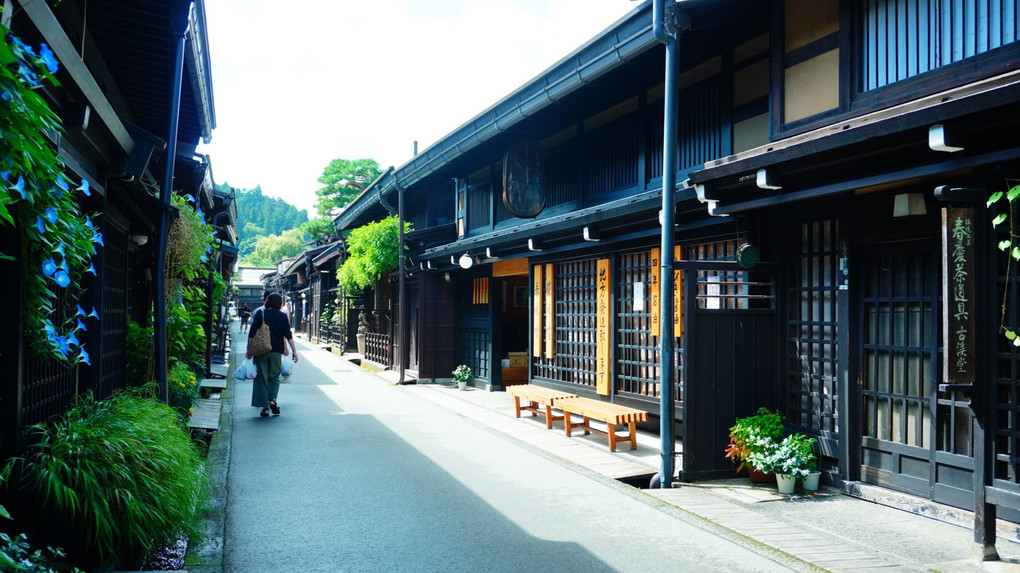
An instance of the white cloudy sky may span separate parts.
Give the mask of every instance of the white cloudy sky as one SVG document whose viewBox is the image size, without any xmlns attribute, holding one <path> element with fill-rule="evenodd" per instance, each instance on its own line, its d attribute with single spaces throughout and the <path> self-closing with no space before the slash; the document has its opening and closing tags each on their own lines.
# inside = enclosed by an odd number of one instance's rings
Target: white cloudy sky
<svg viewBox="0 0 1020 573">
<path fill-rule="evenodd" d="M 532 78 L 641 4 L 631 0 L 294 0 L 282 4 L 275 0 L 207 0 L 205 4 L 209 34 L 217 124 L 211 143 L 198 149 L 210 155 L 216 182 L 248 189 L 259 185 L 266 194 L 282 198 L 313 215 L 318 177 L 332 158 L 374 158 L 383 166 L 399 166 L 411 159 L 415 139 L 421 151 Z"/>
</svg>

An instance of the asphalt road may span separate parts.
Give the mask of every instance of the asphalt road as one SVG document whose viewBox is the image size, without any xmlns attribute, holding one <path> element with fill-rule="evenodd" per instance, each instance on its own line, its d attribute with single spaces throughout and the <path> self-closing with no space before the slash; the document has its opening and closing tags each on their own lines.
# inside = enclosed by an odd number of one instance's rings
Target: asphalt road
<svg viewBox="0 0 1020 573">
<path fill-rule="evenodd" d="M 251 382 L 236 382 L 233 387 L 232 431 L 224 544 L 224 571 L 232 573 L 300 571 L 535 572 L 786 571 L 784 566 L 733 542 L 710 533 L 622 490 L 618 484 L 592 478 L 537 454 L 325 352 L 299 343 L 302 360 L 280 390 L 281 417 L 263 418 L 250 405 Z"/>
</svg>

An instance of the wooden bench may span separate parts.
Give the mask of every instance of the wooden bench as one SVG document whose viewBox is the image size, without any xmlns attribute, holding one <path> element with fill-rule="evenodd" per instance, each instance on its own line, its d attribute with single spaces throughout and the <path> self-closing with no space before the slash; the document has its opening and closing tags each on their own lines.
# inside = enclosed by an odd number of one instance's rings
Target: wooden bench
<svg viewBox="0 0 1020 573">
<path fill-rule="evenodd" d="M 562 420 L 564 416 L 553 416 L 552 407 L 558 407 L 559 400 L 576 397 L 577 395 L 531 384 L 508 386 L 506 392 L 514 396 L 516 418 L 521 418 L 521 410 L 531 411 L 534 416 L 541 414 L 546 417 L 547 428 L 552 428 L 553 421 Z M 529 405 L 521 406 L 521 398 L 528 399 Z M 540 404 L 545 406 L 544 412 L 538 408 Z"/>
<path fill-rule="evenodd" d="M 629 441 L 631 450 L 636 449 L 635 430 L 636 423 L 647 421 L 647 412 L 603 401 L 581 397 L 558 399 L 555 406 L 564 412 L 564 424 L 566 435 L 571 437 L 573 428 L 583 428 L 586 435 L 593 431 L 608 435 L 610 451 L 615 452 L 618 441 Z M 605 422 L 608 426 L 607 431 L 591 428 L 589 423 L 591 418 Z M 616 428 L 617 424 L 626 424 L 628 428 L 627 437 L 621 437 L 616 434 Z M 584 422 L 574 423 L 571 418 L 571 414 L 582 416 Z"/>
</svg>

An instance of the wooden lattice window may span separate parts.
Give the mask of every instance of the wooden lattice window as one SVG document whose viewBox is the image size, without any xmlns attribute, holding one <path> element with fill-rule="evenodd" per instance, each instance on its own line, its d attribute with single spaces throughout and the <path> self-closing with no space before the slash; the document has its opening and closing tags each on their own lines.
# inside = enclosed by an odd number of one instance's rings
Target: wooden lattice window
<svg viewBox="0 0 1020 573">
<path fill-rule="evenodd" d="M 552 338 L 554 346 L 553 358 L 533 359 L 535 376 L 586 386 L 594 388 L 596 383 L 597 303 L 596 296 L 597 262 L 596 258 L 555 264 L 553 287 L 554 330 Z M 536 324 L 535 328 L 543 329 L 544 320 Z"/>
<path fill-rule="evenodd" d="M 649 250 L 619 255 L 617 270 L 618 279 L 616 302 L 616 362 L 615 367 L 617 388 L 621 392 L 650 397 L 659 397 L 659 339 L 652 332 L 651 288 L 655 288 L 652 282 L 651 256 Z"/>
<path fill-rule="evenodd" d="M 487 276 L 473 279 L 472 304 L 489 304 L 489 280 Z"/>
<path fill-rule="evenodd" d="M 787 327 L 787 419 L 792 424 L 820 431 L 837 432 L 837 369 L 838 363 L 837 276 L 840 257 L 838 220 L 833 219 L 805 223 L 791 227 L 787 306 L 788 310 Z"/>
</svg>

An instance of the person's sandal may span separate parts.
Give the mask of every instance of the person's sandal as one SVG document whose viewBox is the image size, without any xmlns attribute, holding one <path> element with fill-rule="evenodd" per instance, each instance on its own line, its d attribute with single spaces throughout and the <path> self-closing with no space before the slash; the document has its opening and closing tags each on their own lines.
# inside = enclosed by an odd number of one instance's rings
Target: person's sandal
<svg viewBox="0 0 1020 573">
<path fill-rule="evenodd" d="M 271 411 L 273 415 L 280 415 L 280 409 L 276 401 L 274 400 L 270 400 L 269 403 L 269 408 Z"/>
<path fill-rule="evenodd" d="M 263 417 L 269 417 L 270 413 L 268 408 L 263 408 L 260 413 L 260 416 Z"/>
</svg>

